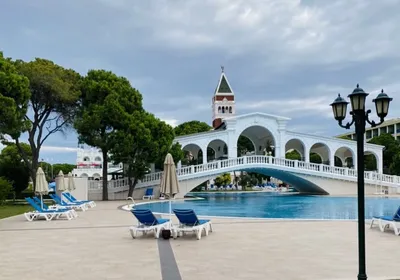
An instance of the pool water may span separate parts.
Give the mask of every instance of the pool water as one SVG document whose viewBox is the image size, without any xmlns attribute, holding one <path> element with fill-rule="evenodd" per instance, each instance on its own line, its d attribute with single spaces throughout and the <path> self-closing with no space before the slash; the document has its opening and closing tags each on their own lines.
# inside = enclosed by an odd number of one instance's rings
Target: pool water
<svg viewBox="0 0 400 280">
<path fill-rule="evenodd" d="M 270 193 L 252 192 L 250 193 L 199 193 L 193 194 L 197 197 L 204 198 L 197 200 L 173 201 L 172 206 L 173 209 L 192 209 L 199 215 L 237 217 L 268 218 L 299 219 L 357 219 L 357 197 L 351 197 L 316 196 L 292 194 L 282 194 Z M 377 215 L 393 215 L 400 205 L 400 198 L 370 197 L 365 198 L 366 207 L 365 214 L 367 219 Z M 168 213 L 169 210 L 168 201 L 163 202 L 137 205 L 136 209 L 149 209 L 154 212 L 163 213 Z"/>
</svg>

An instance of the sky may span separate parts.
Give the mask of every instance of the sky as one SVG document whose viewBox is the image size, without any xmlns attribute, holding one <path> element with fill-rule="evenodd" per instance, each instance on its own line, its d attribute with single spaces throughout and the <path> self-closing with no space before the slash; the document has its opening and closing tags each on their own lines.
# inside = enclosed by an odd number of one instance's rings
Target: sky
<svg viewBox="0 0 400 280">
<path fill-rule="evenodd" d="M 400 0 L 382 0 L 376 1 L 354 0 L 157 0 L 75 0 L 64 1 L 44 0 L 4 0 L 0 10 L 0 50 L 8 57 L 29 61 L 37 57 L 49 59 L 64 67 L 74 69 L 84 75 L 89 69 L 106 69 L 128 78 L 133 86 L 141 92 L 145 109 L 172 125 L 192 120 L 199 120 L 211 124 L 211 100 L 220 75 L 222 64 L 235 96 L 237 114 L 261 112 L 293 118 L 288 124 L 289 130 L 322 135 L 334 135 L 345 133 L 333 119 L 330 104 L 340 92 L 344 97 L 350 94 L 357 84 L 370 94 L 366 104 L 374 111 L 372 100 L 383 88 L 393 99 L 388 119 L 400 116 L 400 62 L 400 36 L 397 29 L 400 24 Z M 72 130 L 65 134 L 55 134 L 46 141 L 42 149 L 41 158 L 52 163 L 61 162 L 76 163 L 77 136 Z"/>
</svg>

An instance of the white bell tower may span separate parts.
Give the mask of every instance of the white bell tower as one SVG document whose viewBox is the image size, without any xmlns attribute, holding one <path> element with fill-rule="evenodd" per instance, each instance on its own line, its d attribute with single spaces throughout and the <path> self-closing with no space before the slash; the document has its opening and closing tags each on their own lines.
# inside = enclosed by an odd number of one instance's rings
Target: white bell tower
<svg viewBox="0 0 400 280">
<path fill-rule="evenodd" d="M 234 93 L 231 87 L 225 74 L 223 65 L 221 67 L 221 75 L 213 97 L 212 102 L 212 109 L 213 113 L 212 118 L 212 125 L 214 129 L 218 127 L 222 124 L 222 119 L 227 117 L 234 116 L 236 112 L 235 107 Z"/>
</svg>

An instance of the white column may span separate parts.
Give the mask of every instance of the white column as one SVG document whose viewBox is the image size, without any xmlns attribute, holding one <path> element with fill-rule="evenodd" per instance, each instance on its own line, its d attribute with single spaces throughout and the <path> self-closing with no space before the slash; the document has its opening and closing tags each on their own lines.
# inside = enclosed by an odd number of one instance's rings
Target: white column
<svg viewBox="0 0 400 280">
<path fill-rule="evenodd" d="M 354 157 L 352 157 L 353 163 L 353 169 L 357 170 L 357 152 L 354 152 Z"/>
<path fill-rule="evenodd" d="M 234 130 L 228 130 L 228 139 L 227 143 L 228 149 L 228 158 L 237 158 L 237 139 Z"/>
<path fill-rule="evenodd" d="M 202 149 L 203 155 L 203 164 L 206 164 L 207 162 L 207 146 L 204 146 L 200 149 Z"/>
<path fill-rule="evenodd" d="M 332 150 L 329 146 L 330 152 L 329 158 L 330 164 L 328 165 L 333 166 L 335 166 L 334 161 L 335 163 L 335 154 L 333 150 L 332 152 Z"/>
<path fill-rule="evenodd" d="M 305 162 L 309 163 L 310 161 L 310 150 L 308 146 L 305 146 L 304 149 L 304 154 Z"/>
<path fill-rule="evenodd" d="M 287 120 L 278 120 L 278 134 L 275 145 L 276 145 L 275 150 L 275 156 L 279 158 L 285 158 L 286 151 L 286 126 Z"/>
<path fill-rule="evenodd" d="M 382 153 L 380 154 L 378 154 L 377 163 L 377 165 L 378 173 L 382 174 L 383 172 L 383 157 Z"/>
</svg>

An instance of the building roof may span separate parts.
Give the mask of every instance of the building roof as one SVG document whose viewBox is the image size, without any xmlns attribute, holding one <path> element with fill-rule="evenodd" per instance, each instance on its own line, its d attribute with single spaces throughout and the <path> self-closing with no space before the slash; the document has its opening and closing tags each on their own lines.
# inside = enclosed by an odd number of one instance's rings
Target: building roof
<svg viewBox="0 0 400 280">
<path fill-rule="evenodd" d="M 221 67 L 222 70 L 220 78 L 217 86 L 215 91 L 215 95 L 234 95 L 234 93 L 231 87 L 225 74 L 224 69 L 225 68 Z"/>
<path fill-rule="evenodd" d="M 393 118 L 395 119 L 390 119 L 377 126 L 373 127 L 366 127 L 366 131 L 372 130 L 376 128 L 385 127 L 386 127 L 390 125 L 396 124 L 400 124 L 400 118 Z M 355 133 L 355 131 L 352 131 L 350 132 L 338 135 L 336 137 L 346 136 L 351 135 Z"/>
</svg>

